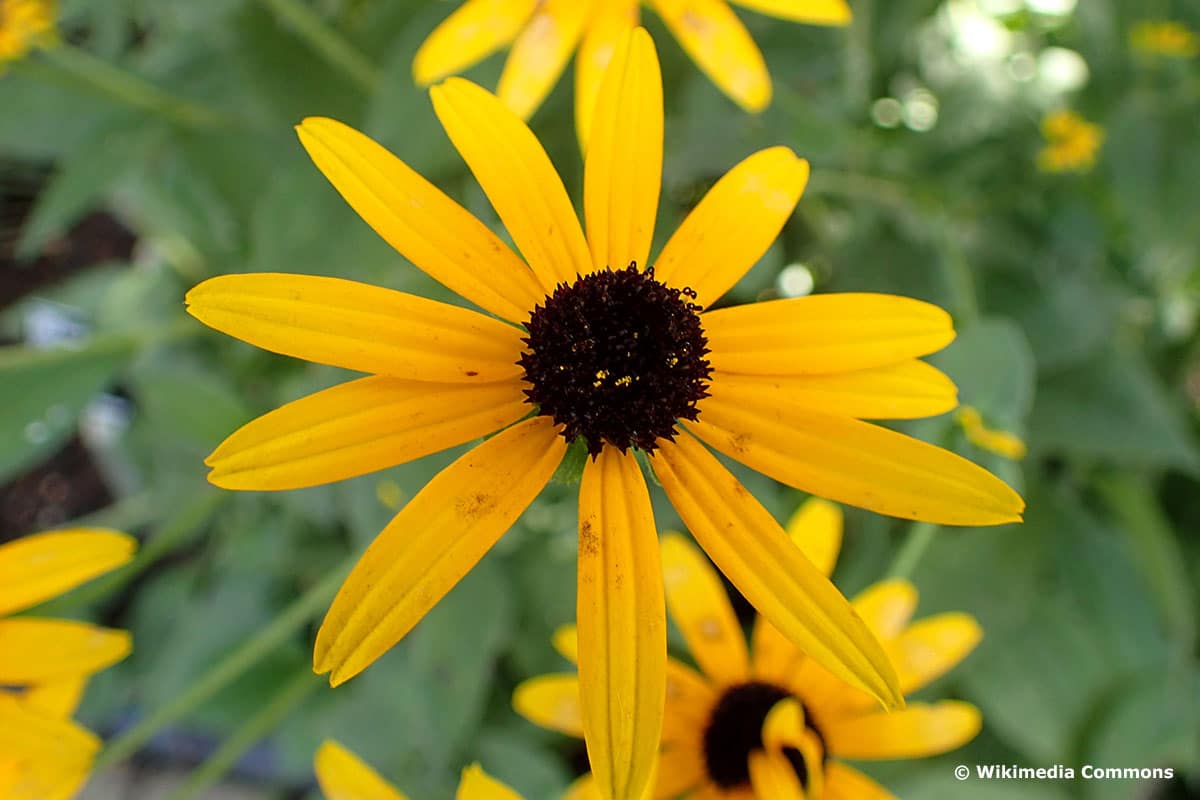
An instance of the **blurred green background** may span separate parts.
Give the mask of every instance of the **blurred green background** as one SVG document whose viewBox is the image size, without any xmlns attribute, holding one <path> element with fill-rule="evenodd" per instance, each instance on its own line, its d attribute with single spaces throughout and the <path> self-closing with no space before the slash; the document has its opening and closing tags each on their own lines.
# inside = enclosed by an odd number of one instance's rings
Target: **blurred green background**
<svg viewBox="0 0 1200 800">
<path fill-rule="evenodd" d="M 666 163 L 656 249 L 713 180 L 753 150 L 782 142 L 813 162 L 812 183 L 779 241 L 723 303 L 816 291 L 881 290 L 932 300 L 953 312 L 960 338 L 936 358 L 989 426 L 1023 436 L 1030 454 L 1018 463 L 970 446 L 951 414 L 905 427 L 989 466 L 1022 490 L 1029 502 L 1026 524 L 992 530 L 940 529 L 910 574 L 922 593 L 919 613 L 971 611 L 986 629 L 978 651 L 925 694 L 966 698 L 983 709 L 986 729 L 969 747 L 936 760 L 864 767 L 903 798 L 1200 798 L 1200 691 L 1196 588 L 1200 567 L 1200 338 L 1200 60 L 1135 53 L 1128 32 L 1141 19 L 1174 19 L 1200 31 L 1200 5 L 1182 0 L 851 0 L 856 23 L 847 31 L 806 27 L 744 13 L 775 79 L 775 103 L 758 118 L 741 113 L 702 76 L 649 10 L 643 16 L 659 47 L 666 85 Z M 457 301 L 381 241 L 343 202 L 306 157 L 291 129 L 305 115 L 329 115 L 365 130 L 500 231 L 499 223 L 409 76 L 415 47 L 458 3 L 405 0 L 65 0 L 59 30 L 68 47 L 29 56 L 0 77 L 0 539 L 83 520 L 134 531 L 145 541 L 138 565 L 56 602 L 52 610 L 132 630 L 135 654 L 92 682 L 81 717 L 106 737 L 127 733 L 260 633 L 363 546 L 455 451 L 333 486 L 274 494 L 220 492 L 206 484 L 203 457 L 234 428 L 277 405 L 345 379 L 345 373 L 269 354 L 209 331 L 183 314 L 183 292 L 209 275 L 277 270 L 339 276 Z M 550 648 L 551 631 L 574 615 L 575 489 L 553 484 L 507 536 L 415 632 L 361 677 L 332 692 L 310 673 L 311 638 L 326 602 L 318 602 L 250 669 L 154 734 L 134 758 L 105 772 L 86 796 L 143 797 L 218 753 L 207 777 L 249 797 L 314 798 L 310 759 L 321 739 L 333 736 L 361 754 L 414 798 L 450 798 L 460 767 L 473 758 L 532 799 L 555 797 L 585 762 L 581 744 L 535 728 L 514 715 L 508 698 L 519 679 L 569 668 Z M 889 572 L 912 526 L 851 509 L 836 583 L 849 595 Z M 956 782 L 950 772 L 956 763 L 1175 767 L 1169 782 Z M 1036 169 L 1043 115 L 1067 107 L 1104 128 L 1096 166 L 1086 173 L 1047 174 Z M 569 73 L 531 122 L 577 199 L 581 178 Z M 216 110 L 214 120 L 115 99 L 97 62 L 115 65 L 173 97 Z M 743 469 L 739 474 L 780 520 L 803 496 Z M 367 69 L 348 72 L 304 34 L 313 22 L 338 37 Z M 503 60 L 497 56 L 467 74 L 492 88 Z M 678 522 L 658 495 L 659 520 Z"/>
</svg>

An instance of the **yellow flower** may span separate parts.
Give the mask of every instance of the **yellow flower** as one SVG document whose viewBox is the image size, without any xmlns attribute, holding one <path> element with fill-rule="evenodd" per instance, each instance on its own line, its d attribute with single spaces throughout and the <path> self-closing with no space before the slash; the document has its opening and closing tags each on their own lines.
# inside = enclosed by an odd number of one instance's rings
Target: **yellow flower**
<svg viewBox="0 0 1200 800">
<path fill-rule="evenodd" d="M 522 118 L 528 118 L 550 92 L 576 48 L 575 114 L 579 140 L 586 143 L 602 77 L 619 41 L 639 20 L 639 0 L 468 0 L 431 33 L 417 53 L 413 66 L 415 81 L 424 86 L 465 69 L 507 45 L 512 47 L 497 89 L 499 98 Z M 726 0 L 648 0 L 687 53 L 724 93 L 748 111 L 759 112 L 769 105 L 773 88 L 761 52 Z M 743 7 L 783 19 L 819 25 L 847 25 L 852 15 L 845 0 L 732 0 Z"/>
<path fill-rule="evenodd" d="M 911 704 L 901 712 L 883 713 L 871 697 L 843 683 L 794 646 L 761 616 L 755 621 L 750 649 L 718 576 L 698 550 L 678 534 L 666 534 L 661 547 L 669 608 L 700 671 L 671 660 L 657 782 L 649 797 L 658 800 L 681 797 L 708 800 L 818 800 L 822 797 L 881 800 L 892 795 L 842 760 L 911 759 L 948 752 L 972 739 L 979 731 L 982 717 L 973 705 L 955 701 Z M 981 639 L 981 630 L 972 616 L 946 612 L 910 623 L 917 601 L 916 589 L 905 580 L 886 580 L 867 588 L 852 604 L 880 640 L 896 668 L 905 694 L 922 688 L 963 660 Z M 579 679 L 570 673 L 539 676 L 521 684 L 514 693 L 514 708 L 534 723 L 580 737 Z M 831 573 L 841 544 L 842 516 L 837 505 L 810 498 L 787 526 L 794 543 L 825 573 Z M 556 634 L 555 644 L 567 659 L 575 660 L 575 637 L 569 627 Z M 580 800 L 593 794 L 586 777 L 573 789 Z"/>
<path fill-rule="evenodd" d="M 984 424 L 980 412 L 972 406 L 961 406 L 956 412 L 955 417 L 970 442 L 976 446 L 1013 460 L 1022 460 L 1028 450 L 1023 440 L 1014 434 L 990 428 Z"/>
<path fill-rule="evenodd" d="M 1039 168 L 1046 172 L 1088 171 L 1095 165 L 1096 155 L 1103 141 L 1103 131 L 1100 126 L 1088 122 L 1072 111 L 1060 110 L 1049 114 L 1043 119 L 1042 130 L 1046 143 L 1038 157 Z"/>
<path fill-rule="evenodd" d="M 759 260 L 790 216 L 807 180 L 808 165 L 783 146 L 760 151 L 733 168 L 694 209 L 648 268 L 664 156 L 661 79 L 651 37 L 638 28 L 621 43 L 602 87 L 584 178 L 585 237 L 562 182 L 530 129 L 491 93 L 456 77 L 431 90 L 443 127 L 480 182 L 525 261 L 460 206 L 366 136 L 329 119 L 308 119 L 298 128 L 301 141 L 326 177 L 373 228 L 420 268 L 492 315 L 341 279 L 281 274 L 226 275 L 206 281 L 187 294 L 191 313 L 205 324 L 271 351 L 373 374 L 296 401 L 242 427 L 209 456 L 212 483 L 241 491 L 293 489 L 349 478 L 494 434 L 443 470 L 412 498 L 367 550 L 335 599 L 318 633 L 313 666 L 336 686 L 357 674 L 402 638 L 484 555 L 545 487 L 573 442 L 590 453 L 580 484 L 578 602 L 585 718 L 594 767 L 608 797 L 635 798 L 648 779 L 662 713 L 666 660 L 663 587 L 649 491 L 634 451 L 644 453 L 674 506 L 717 564 L 762 613 L 826 667 L 894 707 L 902 701 L 883 651 L 830 582 L 807 562 L 777 523 L 704 444 L 792 486 L 888 514 L 962 526 L 1019 521 L 1024 502 L 1006 483 L 952 453 L 861 420 L 941 414 L 956 405 L 954 385 L 918 357 L 944 347 L 955 335 L 946 312 L 909 298 L 867 294 L 814 296 L 704 312 Z"/>
<path fill-rule="evenodd" d="M 1179 58 L 1192 58 L 1200 54 L 1200 40 L 1195 33 L 1181 23 L 1167 20 L 1147 20 L 1135 24 L 1130 31 L 1130 42 L 1134 50 L 1147 55 L 1158 55 Z"/>
<path fill-rule="evenodd" d="M 124 658 L 130 650 L 129 634 L 73 621 L 9 616 L 0 619 L 0 797 L 9 800 L 65 800 L 75 795 L 86 779 L 100 742 L 93 734 L 70 720 L 89 676 Z M 8 615 L 43 602 L 130 560 L 136 545 L 133 538 L 116 532 L 92 529 L 73 529 L 32 535 L 0 546 L 0 615 Z"/>
<path fill-rule="evenodd" d="M 55 21 L 57 14 L 56 3 L 51 0 L 0 0 L 0 71 L 5 62 L 16 60 L 24 56 L 34 47 L 51 43 L 55 37 Z"/>
<path fill-rule="evenodd" d="M 318 783 L 327 800 L 407 800 L 407 796 L 395 789 L 367 764 L 337 742 L 326 740 L 316 754 L 314 765 Z M 464 769 L 456 795 L 456 800 L 521 800 L 521 796 L 504 784 L 486 774 L 477 763 Z"/>
</svg>

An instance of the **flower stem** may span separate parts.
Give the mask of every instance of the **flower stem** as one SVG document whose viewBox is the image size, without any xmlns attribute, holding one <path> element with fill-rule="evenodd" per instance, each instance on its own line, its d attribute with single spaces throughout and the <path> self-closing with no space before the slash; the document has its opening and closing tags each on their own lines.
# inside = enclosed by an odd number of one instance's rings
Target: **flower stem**
<svg viewBox="0 0 1200 800">
<path fill-rule="evenodd" d="M 138 76 L 75 46 L 64 43 L 41 50 L 42 58 L 53 67 L 73 80 L 124 104 L 149 111 L 184 127 L 197 128 L 210 128 L 228 125 L 231 121 L 222 113 L 189 100 L 178 97 L 152 84 Z"/>
<path fill-rule="evenodd" d="M 221 780 L 254 745 L 272 731 L 288 714 L 296 706 L 323 684 L 322 680 L 307 670 L 297 674 L 289 681 L 256 713 L 239 726 L 205 762 L 188 776 L 165 800 L 191 800 Z"/>
<path fill-rule="evenodd" d="M 337 32 L 329 27 L 316 12 L 296 0 L 261 0 L 271 11 L 294 30 L 296 34 L 306 41 L 327 63 L 339 70 L 368 93 L 374 91 L 381 79 L 379 71 L 361 52 Z"/>
<path fill-rule="evenodd" d="M 909 579 L 936 536 L 938 526 L 928 522 L 915 522 L 909 527 L 908 532 L 890 567 L 885 576 L 892 579 Z"/>
<path fill-rule="evenodd" d="M 97 772 L 134 754 L 162 728 L 183 717 L 234 681 L 293 636 L 317 614 L 330 600 L 357 558 L 357 553 L 334 569 L 321 581 L 296 600 L 268 625 L 211 668 L 187 690 L 165 706 L 157 710 L 108 744 L 98 757 L 94 766 Z"/>
</svg>

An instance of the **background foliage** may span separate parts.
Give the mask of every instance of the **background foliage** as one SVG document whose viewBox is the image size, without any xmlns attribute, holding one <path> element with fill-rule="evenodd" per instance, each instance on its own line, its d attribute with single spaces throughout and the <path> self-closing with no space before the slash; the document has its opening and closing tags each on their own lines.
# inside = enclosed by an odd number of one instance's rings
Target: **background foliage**
<svg viewBox="0 0 1200 800">
<path fill-rule="evenodd" d="M 813 180 L 784 236 L 732 293 L 736 303 L 784 294 L 810 273 L 818 291 L 882 290 L 933 300 L 955 314 L 959 340 L 935 359 L 989 425 L 1025 436 L 1031 452 L 1018 464 L 970 446 L 950 415 L 909 426 L 998 471 L 1027 494 L 1029 515 L 1022 527 L 938 531 L 911 574 L 922 592 L 921 614 L 961 608 L 978 616 L 987 636 L 962 667 L 927 692 L 970 699 L 985 711 L 985 732 L 964 750 L 933 761 L 866 767 L 903 797 L 942 799 L 1190 797 L 1200 792 L 1200 671 L 1197 666 L 1200 358 L 1196 326 L 1200 300 L 1200 60 L 1152 58 L 1130 51 L 1128 28 L 1144 16 L 1174 18 L 1200 30 L 1200 6 L 1138 0 L 852 0 L 857 22 L 847 31 L 800 27 L 745 13 L 776 79 L 776 102 L 759 118 L 739 113 L 690 63 L 649 12 L 667 83 L 667 153 L 660 240 L 723 171 L 756 148 L 784 142 L 813 162 Z M 305 115 L 329 115 L 364 129 L 499 230 L 499 223 L 409 77 L 415 47 L 455 4 L 409 0 L 319 0 L 300 6 L 350 44 L 369 69 L 350 73 L 325 59 L 275 0 L 66 0 L 61 31 L 78 48 L 220 114 L 214 124 L 191 125 L 99 93 L 59 58 L 39 53 L 0 76 L 0 168 L 4 177 L 0 243 L 0 478 L 4 539 L 86 517 L 140 533 L 146 544 L 137 566 L 59 602 L 59 609 L 133 630 L 135 655 L 93 683 L 82 716 L 99 730 L 116 735 L 167 705 L 360 549 L 453 452 L 333 486 L 275 494 L 223 494 L 206 485 L 202 459 L 228 432 L 264 411 L 345 378 L 336 370 L 274 356 L 205 330 L 183 313 L 182 293 L 206 276 L 245 270 L 338 275 L 454 301 L 362 224 L 313 167 L 290 130 Z M 450 798 L 459 767 L 472 758 L 532 798 L 555 797 L 582 763 L 582 747 L 519 720 L 508 700 L 518 679 L 568 667 L 549 646 L 552 629 L 571 620 L 574 603 L 574 497 L 569 487 L 551 486 L 498 547 L 406 640 L 366 674 L 332 693 L 308 669 L 315 621 L 286 628 L 250 669 L 145 743 L 137 769 L 190 769 L 224 742 L 232 777 L 272 797 L 304 797 L 311 789 L 311 756 L 323 737 L 340 738 L 415 797 Z M 956 783 L 950 767 L 975 762 L 1035 765 L 1174 766 L 1181 776 L 1168 785 L 1114 782 Z M 885 574 L 909 537 L 909 525 L 852 510 L 837 582 L 849 595 Z M 1048 175 L 1035 169 L 1043 113 L 1069 106 L 1106 131 L 1097 166 L 1087 174 Z M 572 126 L 570 79 L 564 80 L 532 122 L 576 198 L 582 171 Z M 750 488 L 783 520 L 802 497 L 749 473 Z M 501 60 L 493 58 L 468 75 L 493 87 Z"/>
</svg>

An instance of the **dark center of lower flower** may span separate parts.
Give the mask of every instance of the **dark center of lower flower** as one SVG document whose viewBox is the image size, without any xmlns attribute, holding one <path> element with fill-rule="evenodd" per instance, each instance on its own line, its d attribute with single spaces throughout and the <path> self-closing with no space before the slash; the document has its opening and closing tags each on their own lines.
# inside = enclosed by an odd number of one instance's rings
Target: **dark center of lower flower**
<svg viewBox="0 0 1200 800">
<path fill-rule="evenodd" d="M 749 682 L 728 687 L 714 707 L 704 732 L 703 742 L 706 771 L 713 783 L 726 790 L 749 785 L 749 758 L 751 751 L 763 749 L 762 730 L 767 716 L 776 703 L 791 696 L 790 692 L 778 686 L 763 682 Z M 790 747 L 783 750 L 802 785 L 807 786 L 808 772 L 804 759 L 799 750 Z"/>
<path fill-rule="evenodd" d="M 563 427 L 562 435 L 570 443 L 583 436 L 592 457 L 598 455 L 606 443 L 625 452 L 630 446 L 652 452 L 659 438 L 673 440 L 678 419 L 696 420 L 696 402 L 705 397 L 711 368 L 705 357 L 708 351 L 692 289 L 671 288 L 655 280 L 652 267 L 643 272 L 633 264 L 623 270 L 604 270 L 579 278 L 572 285 L 562 284 L 533 311 L 526 325 L 528 349 L 517 362 L 525 371 L 528 401 Z"/>
</svg>

